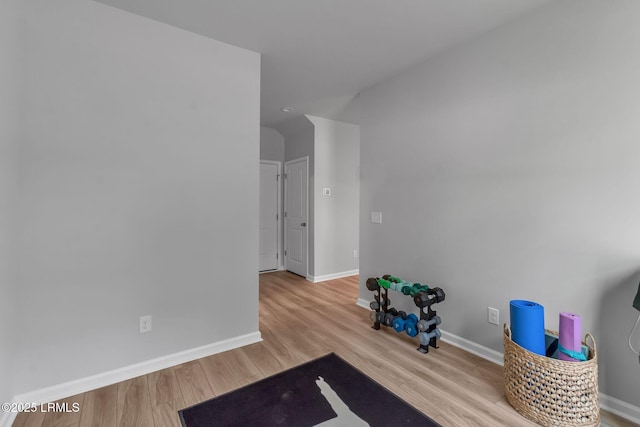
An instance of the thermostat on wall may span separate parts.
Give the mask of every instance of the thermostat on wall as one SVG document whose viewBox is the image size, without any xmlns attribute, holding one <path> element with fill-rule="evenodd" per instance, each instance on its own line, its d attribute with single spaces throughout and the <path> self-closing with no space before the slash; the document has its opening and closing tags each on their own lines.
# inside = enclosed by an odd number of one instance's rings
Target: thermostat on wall
<svg viewBox="0 0 640 427">
<path fill-rule="evenodd" d="M 323 188 L 323 196 L 331 196 L 331 188 Z"/>
</svg>

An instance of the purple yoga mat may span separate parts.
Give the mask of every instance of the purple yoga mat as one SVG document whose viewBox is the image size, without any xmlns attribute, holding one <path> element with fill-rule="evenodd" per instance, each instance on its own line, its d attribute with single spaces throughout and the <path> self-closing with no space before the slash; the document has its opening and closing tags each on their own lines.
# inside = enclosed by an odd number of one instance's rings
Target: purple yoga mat
<svg viewBox="0 0 640 427">
<path fill-rule="evenodd" d="M 565 312 L 560 312 L 559 317 L 559 344 L 566 349 L 572 351 L 581 352 L 581 317 L 576 314 Z M 576 361 L 578 360 L 560 351 L 558 353 L 558 359 L 568 361 Z"/>
</svg>

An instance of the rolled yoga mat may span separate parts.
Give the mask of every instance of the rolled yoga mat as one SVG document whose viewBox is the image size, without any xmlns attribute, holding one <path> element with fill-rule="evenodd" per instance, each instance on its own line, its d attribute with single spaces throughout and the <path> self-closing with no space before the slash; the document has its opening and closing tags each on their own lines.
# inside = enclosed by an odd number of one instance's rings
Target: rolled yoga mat
<svg viewBox="0 0 640 427">
<path fill-rule="evenodd" d="M 534 302 L 522 300 L 512 300 L 510 303 L 510 315 L 512 339 L 518 345 L 534 353 L 544 356 L 546 355 L 544 319 L 544 309 L 542 305 Z"/>
<path fill-rule="evenodd" d="M 581 335 L 581 317 L 575 314 L 566 312 L 561 312 L 559 315 L 559 334 L 558 359 L 568 361 L 581 361 L 586 360 L 582 352 Z"/>
</svg>

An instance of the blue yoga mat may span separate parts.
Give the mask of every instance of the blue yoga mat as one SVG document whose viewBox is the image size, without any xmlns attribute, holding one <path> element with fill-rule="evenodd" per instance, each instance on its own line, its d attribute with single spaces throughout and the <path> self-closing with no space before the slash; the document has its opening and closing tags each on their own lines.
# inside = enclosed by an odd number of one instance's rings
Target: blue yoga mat
<svg viewBox="0 0 640 427">
<path fill-rule="evenodd" d="M 542 305 L 534 302 L 522 300 L 512 300 L 510 303 L 510 315 L 512 339 L 515 343 L 532 352 L 541 355 L 546 355 L 544 319 L 544 309 Z"/>
</svg>

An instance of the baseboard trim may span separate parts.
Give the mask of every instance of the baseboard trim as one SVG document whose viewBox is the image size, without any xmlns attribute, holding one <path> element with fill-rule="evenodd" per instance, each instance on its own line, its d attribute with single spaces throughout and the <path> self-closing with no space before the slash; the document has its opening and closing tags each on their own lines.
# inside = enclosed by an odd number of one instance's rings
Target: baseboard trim
<svg viewBox="0 0 640 427">
<path fill-rule="evenodd" d="M 494 350 L 448 332 L 441 330 L 442 336 L 442 341 L 497 364 L 503 367 L 504 361 L 503 353 Z M 600 408 L 640 425 L 640 407 L 635 406 L 619 399 L 609 396 L 603 393 L 599 393 L 599 398 Z M 369 300 L 358 298 L 356 305 L 370 311 Z"/>
<path fill-rule="evenodd" d="M 259 275 L 272 273 L 281 271 L 285 271 L 284 266 L 281 266 L 276 269 L 270 270 L 258 271 Z"/>
<path fill-rule="evenodd" d="M 442 336 L 441 340 L 447 343 L 499 365 L 503 367 L 503 353 L 494 350 L 471 341 L 448 332 L 441 330 Z"/>
<path fill-rule="evenodd" d="M 503 367 L 504 363 L 503 353 L 496 351 L 473 342 L 445 331 L 441 331 L 443 341 L 497 364 Z M 609 396 L 599 391 L 599 401 L 601 409 L 605 410 L 628 420 L 632 422 L 640 425 L 640 407 L 635 406 L 619 399 Z"/>
<path fill-rule="evenodd" d="M 371 310 L 370 306 L 370 302 L 371 301 L 360 298 L 358 298 L 356 302 L 356 305 L 360 307 L 364 308 L 368 310 Z"/>
<path fill-rule="evenodd" d="M 260 331 L 221 341 L 139 363 L 76 380 L 17 395 L 13 398 L 13 402 L 22 402 L 45 403 L 82 393 L 156 371 L 174 366 L 208 356 L 241 347 L 262 341 Z M 4 416 L 0 426 L 9 426 Z"/>
<path fill-rule="evenodd" d="M 0 416 L 0 427 L 11 427 L 11 426 L 15 420 L 18 414 L 13 412 L 4 412 L 2 416 L 1 418 Z"/>
<path fill-rule="evenodd" d="M 323 282 L 324 281 L 342 278 L 357 275 L 359 274 L 359 269 L 355 269 L 357 270 L 353 270 L 336 273 L 325 275 L 317 276 L 307 275 L 307 280 L 313 283 Z"/>
<path fill-rule="evenodd" d="M 623 401 L 599 392 L 599 397 L 600 407 L 605 410 L 628 420 L 636 424 L 640 425 L 640 407 L 635 406 Z"/>
<path fill-rule="evenodd" d="M 441 329 L 442 336 L 441 340 L 459 348 L 502 366 L 503 364 L 503 353 L 494 350 L 448 332 Z M 357 298 L 356 305 L 367 310 L 371 310 L 370 305 L 370 301 L 362 298 Z"/>
</svg>

